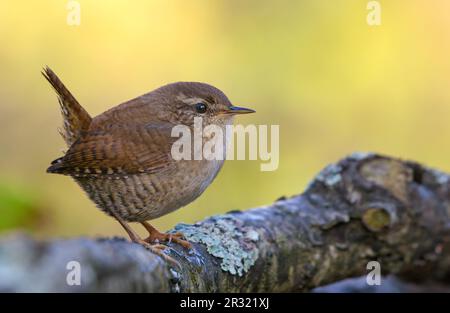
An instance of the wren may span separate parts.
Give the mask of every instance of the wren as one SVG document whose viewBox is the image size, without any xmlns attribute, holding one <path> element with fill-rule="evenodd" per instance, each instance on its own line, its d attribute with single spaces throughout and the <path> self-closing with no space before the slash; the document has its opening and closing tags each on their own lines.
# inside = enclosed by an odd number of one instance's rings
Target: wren
<svg viewBox="0 0 450 313">
<path fill-rule="evenodd" d="M 253 110 L 234 106 L 223 92 L 208 84 L 197 82 L 180 82 L 169 84 L 116 106 L 97 116 L 92 118 L 74 97 L 50 68 L 46 67 L 42 73 L 57 93 L 63 118 L 63 127 L 59 131 L 68 147 L 66 154 L 52 162 L 47 172 L 70 176 L 76 181 L 98 208 L 117 220 L 127 232 L 132 241 L 140 244 L 166 259 L 171 259 L 161 252 L 165 247 L 162 242 L 173 241 L 187 248 L 191 246 L 181 233 L 169 234 L 160 232 L 147 222 L 185 206 L 199 197 L 215 178 L 223 165 L 224 159 L 218 160 L 175 160 L 171 155 L 171 147 L 178 138 L 170 136 L 173 127 L 180 124 L 193 127 L 195 117 L 200 117 L 205 125 L 213 124 L 225 129 L 226 125 L 232 124 L 234 115 L 254 112 Z M 149 233 L 148 238 L 143 239 L 126 223 L 139 221 Z"/>
</svg>

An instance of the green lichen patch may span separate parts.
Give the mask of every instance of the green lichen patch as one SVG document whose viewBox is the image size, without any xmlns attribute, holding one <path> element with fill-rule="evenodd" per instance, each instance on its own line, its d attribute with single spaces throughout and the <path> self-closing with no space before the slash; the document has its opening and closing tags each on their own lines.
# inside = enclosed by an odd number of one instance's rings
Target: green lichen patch
<svg viewBox="0 0 450 313">
<path fill-rule="evenodd" d="M 440 184 L 448 184 L 450 181 L 450 176 L 447 174 L 443 172 L 436 169 L 432 169 L 430 168 L 429 170 L 436 182 Z"/>
<path fill-rule="evenodd" d="M 243 225 L 243 222 L 235 218 L 231 215 L 224 215 L 220 216 L 214 216 L 202 222 L 193 225 L 183 224 L 179 224 L 175 226 L 175 231 L 182 232 L 189 241 L 205 244 L 209 253 L 214 256 L 222 259 L 221 264 L 222 269 L 232 274 L 241 276 L 249 270 L 255 263 L 258 258 L 259 252 L 256 244 L 260 238 L 259 233 L 251 227 Z"/>
<path fill-rule="evenodd" d="M 330 164 L 325 168 L 317 175 L 316 180 L 320 181 L 331 187 L 335 185 L 340 182 L 342 178 L 341 174 L 343 169 L 342 168 L 339 164 Z"/>
<path fill-rule="evenodd" d="M 353 160 L 360 161 L 374 156 L 375 154 L 371 152 L 367 152 L 357 151 L 349 155 L 348 158 Z"/>
</svg>

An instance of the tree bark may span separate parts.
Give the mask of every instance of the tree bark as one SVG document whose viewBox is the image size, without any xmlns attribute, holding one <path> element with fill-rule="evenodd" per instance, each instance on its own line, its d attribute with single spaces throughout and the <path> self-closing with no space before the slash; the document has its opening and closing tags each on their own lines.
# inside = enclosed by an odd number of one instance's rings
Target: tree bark
<svg viewBox="0 0 450 313">
<path fill-rule="evenodd" d="M 39 242 L 23 235 L 3 237 L 0 241 L 0 291 L 39 291 L 88 292 L 108 291 L 139 292 L 275 292 L 306 291 L 348 278 L 368 274 L 367 264 L 372 261 L 378 262 L 382 275 L 395 274 L 402 278 L 418 282 L 433 280 L 447 285 L 450 281 L 450 176 L 419 164 L 378 155 L 357 153 L 327 167 L 315 177 L 303 194 L 277 200 L 273 205 L 244 211 L 233 211 L 223 215 L 210 217 L 193 225 L 179 224 L 172 231 L 181 231 L 193 245 L 193 249 L 189 251 L 175 244 L 169 244 L 166 253 L 179 262 L 181 267 L 172 266 L 142 247 L 119 238 L 93 240 L 84 238 Z M 80 269 L 80 285 L 76 279 L 78 264 Z"/>
</svg>

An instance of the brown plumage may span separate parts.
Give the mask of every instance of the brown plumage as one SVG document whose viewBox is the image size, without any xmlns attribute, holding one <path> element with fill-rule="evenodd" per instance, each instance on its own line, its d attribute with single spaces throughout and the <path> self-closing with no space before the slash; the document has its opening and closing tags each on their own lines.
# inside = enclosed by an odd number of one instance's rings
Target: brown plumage
<svg viewBox="0 0 450 313">
<path fill-rule="evenodd" d="M 48 67 L 42 72 L 57 92 L 61 107 L 64 123 L 63 137 L 69 148 L 64 156 L 52 162 L 47 172 L 72 176 L 100 209 L 117 219 L 128 233 L 133 241 L 140 243 L 161 256 L 160 245 L 148 245 L 151 243 L 172 240 L 189 248 L 189 243 L 183 240 L 181 234 L 172 235 L 160 233 L 145 221 L 167 214 L 195 200 L 203 192 L 216 176 L 223 164 L 223 160 L 174 160 L 171 155 L 172 144 L 179 139 L 170 135 L 174 126 L 182 124 L 188 126 L 192 131 L 194 124 L 194 117 L 201 117 L 204 125 L 214 124 L 224 129 L 226 125 L 232 123 L 234 114 L 254 112 L 251 110 L 232 106 L 230 101 L 219 89 L 203 83 L 183 82 L 170 84 L 119 105 L 93 118 L 86 112 L 53 72 Z M 140 222 L 150 233 L 150 237 L 143 241 L 125 222 Z"/>
<path fill-rule="evenodd" d="M 42 74 L 53 87 L 57 94 L 60 105 L 61 112 L 63 116 L 63 129 L 58 130 L 69 148 L 81 135 L 81 133 L 87 131 L 91 123 L 91 117 L 78 102 L 56 75 L 48 66 L 43 70 Z"/>
</svg>

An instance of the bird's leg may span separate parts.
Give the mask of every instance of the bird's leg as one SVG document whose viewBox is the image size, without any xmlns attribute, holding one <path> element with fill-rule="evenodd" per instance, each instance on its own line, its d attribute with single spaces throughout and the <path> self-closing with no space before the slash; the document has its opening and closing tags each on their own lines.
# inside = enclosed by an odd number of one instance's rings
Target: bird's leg
<svg viewBox="0 0 450 313">
<path fill-rule="evenodd" d="M 190 249 L 192 246 L 188 241 L 184 240 L 184 236 L 182 233 L 178 232 L 174 234 L 162 233 L 160 232 L 150 224 L 147 222 L 141 222 L 141 223 L 146 229 L 149 233 L 149 237 L 144 240 L 149 243 L 162 242 L 172 242 L 172 241 L 181 245 L 186 248 Z"/>
<path fill-rule="evenodd" d="M 114 212 L 112 212 L 112 214 L 115 218 L 125 230 L 128 234 L 132 242 L 137 243 L 141 245 L 145 248 L 156 254 L 161 257 L 165 260 L 174 264 L 178 266 L 180 266 L 178 262 L 169 256 L 163 253 L 162 251 L 167 248 L 167 247 L 161 244 L 151 244 L 148 242 L 140 238 L 140 237 L 123 219 Z"/>
</svg>

